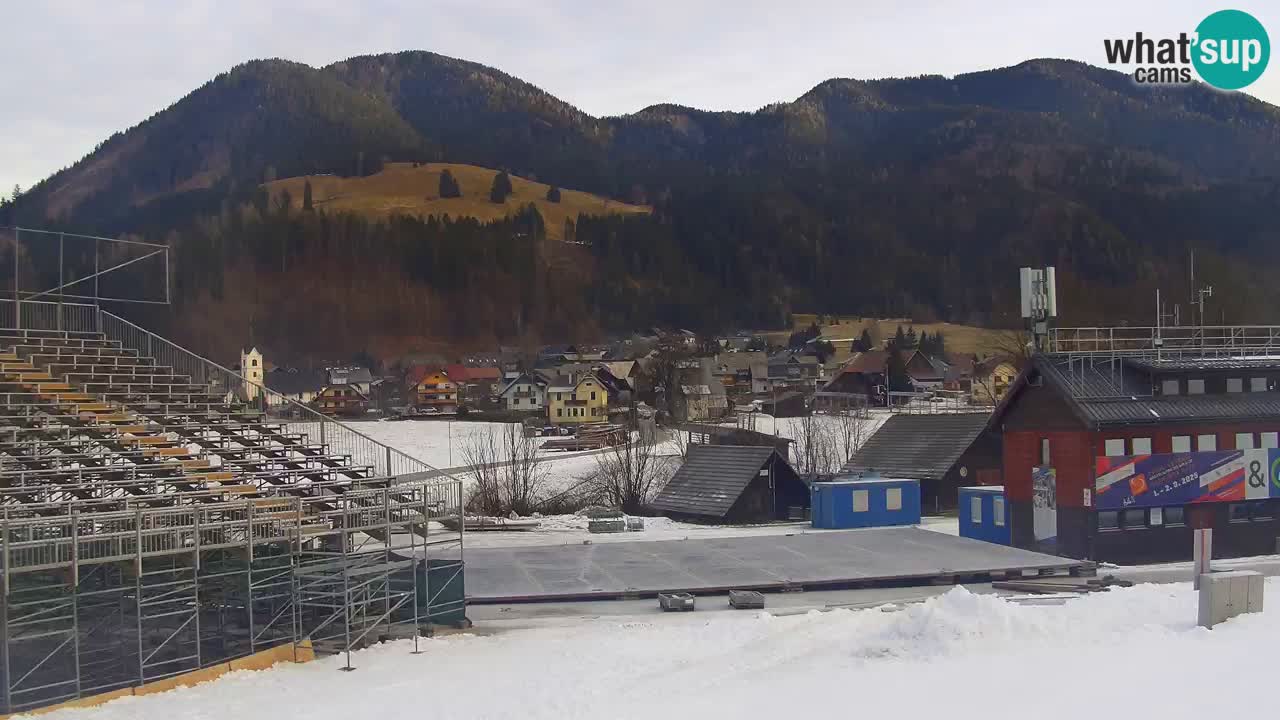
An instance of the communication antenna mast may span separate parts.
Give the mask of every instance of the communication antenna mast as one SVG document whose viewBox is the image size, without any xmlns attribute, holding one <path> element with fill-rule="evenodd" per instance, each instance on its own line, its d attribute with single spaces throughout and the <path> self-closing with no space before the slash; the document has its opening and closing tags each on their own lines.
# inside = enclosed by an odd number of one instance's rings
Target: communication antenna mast
<svg viewBox="0 0 1280 720">
<path fill-rule="evenodd" d="M 1034 347 L 1037 352 L 1043 352 L 1047 350 L 1050 320 L 1057 317 L 1056 282 L 1055 267 L 1050 266 L 1042 269 L 1026 267 L 1020 268 L 1021 315 L 1028 322 L 1033 338 Z"/>
</svg>

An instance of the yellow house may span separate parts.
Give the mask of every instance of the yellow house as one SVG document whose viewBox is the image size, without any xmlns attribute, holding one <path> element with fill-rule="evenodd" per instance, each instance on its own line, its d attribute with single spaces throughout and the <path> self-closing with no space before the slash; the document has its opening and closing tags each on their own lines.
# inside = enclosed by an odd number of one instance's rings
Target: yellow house
<svg viewBox="0 0 1280 720">
<path fill-rule="evenodd" d="M 608 400 L 607 390 L 593 373 L 583 373 L 575 383 L 569 377 L 559 377 L 552 381 L 547 390 L 547 404 L 549 421 L 553 424 L 578 424 L 594 422 L 603 422 L 607 420 Z"/>
<path fill-rule="evenodd" d="M 976 364 L 971 389 L 971 403 L 977 405 L 996 405 L 1002 400 L 1019 373 L 1012 363 L 1006 361 L 992 359 Z"/>
</svg>

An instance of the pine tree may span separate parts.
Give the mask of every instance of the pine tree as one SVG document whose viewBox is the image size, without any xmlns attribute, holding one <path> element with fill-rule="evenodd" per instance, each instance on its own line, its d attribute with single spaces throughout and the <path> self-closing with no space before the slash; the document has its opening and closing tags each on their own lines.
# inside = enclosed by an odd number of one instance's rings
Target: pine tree
<svg viewBox="0 0 1280 720">
<path fill-rule="evenodd" d="M 561 201 L 561 193 L 559 188 L 555 186 L 549 186 L 546 196 L 547 202 L 558 203 Z"/>
<path fill-rule="evenodd" d="M 925 330 L 920 333 L 917 344 L 917 348 L 923 353 L 927 355 L 931 354 L 931 346 L 930 344 L 931 340 L 927 330 Z"/>
<path fill-rule="evenodd" d="M 914 326 L 910 326 L 906 334 L 905 339 L 906 344 L 902 347 L 905 349 L 918 349 L 918 338 Z"/>
<path fill-rule="evenodd" d="M 311 184 L 308 179 L 304 184 L 302 206 L 303 211 L 313 211 L 313 193 Z"/>
<path fill-rule="evenodd" d="M 858 340 L 861 351 L 869 351 L 873 349 L 874 345 L 869 332 L 866 328 L 864 328 Z"/>
<path fill-rule="evenodd" d="M 932 339 L 932 343 L 934 348 L 934 355 L 943 356 L 946 354 L 945 339 L 941 329 L 940 331 L 935 332 Z"/>
<path fill-rule="evenodd" d="M 21 194 L 21 189 L 20 185 L 15 183 L 10 200 L 16 202 Z"/>
<path fill-rule="evenodd" d="M 898 325 L 895 335 L 891 342 L 891 347 L 895 349 L 902 349 L 906 347 L 907 340 L 906 339 L 906 335 L 901 325 Z"/>
<path fill-rule="evenodd" d="M 901 350 L 895 345 L 890 352 L 886 368 L 888 390 L 898 392 L 906 392 L 911 390 L 910 378 L 907 374 L 905 361 Z"/>
<path fill-rule="evenodd" d="M 491 202 L 498 204 L 504 203 L 506 199 L 513 191 L 512 185 L 509 176 L 505 171 L 500 171 L 494 178 L 490 194 L 490 198 Z"/>
<path fill-rule="evenodd" d="M 439 189 L 438 193 L 440 198 L 457 198 L 462 196 L 460 187 L 449 169 L 444 169 L 441 174 L 439 180 Z"/>
</svg>

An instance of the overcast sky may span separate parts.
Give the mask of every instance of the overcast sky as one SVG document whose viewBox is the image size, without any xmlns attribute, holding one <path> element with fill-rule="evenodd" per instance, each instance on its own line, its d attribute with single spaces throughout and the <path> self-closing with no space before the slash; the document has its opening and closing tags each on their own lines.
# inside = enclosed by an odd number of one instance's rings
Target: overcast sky
<svg viewBox="0 0 1280 720">
<path fill-rule="evenodd" d="M 1210 12 L 1229 7 L 1251 11 L 1280 42 L 1280 3 L 1246 1 L 1220 5 L 1182 0 L 1147 2 L 1079 0 L 1050 3 L 1004 0 L 983 3 L 934 0 L 865 1 L 649 0 L 643 3 L 602 0 L 447 0 L 316 0 L 308 3 L 259 0 L 110 1 L 3 0 L 4 38 L 0 45 L 0 195 L 7 195 L 16 182 L 26 187 L 84 156 L 112 132 L 133 126 L 231 66 L 254 58 L 281 57 L 318 66 L 355 55 L 419 48 L 495 66 L 596 115 L 625 114 L 655 103 L 670 102 L 708 109 L 752 110 L 771 102 L 793 99 L 830 77 L 875 78 L 924 74 L 954 74 L 1010 65 L 1033 57 L 1064 57 L 1104 65 L 1102 38 L 1131 36 L 1137 30 L 1160 38 L 1191 30 Z M 1248 92 L 1280 105 L 1279 59 Z"/>
</svg>

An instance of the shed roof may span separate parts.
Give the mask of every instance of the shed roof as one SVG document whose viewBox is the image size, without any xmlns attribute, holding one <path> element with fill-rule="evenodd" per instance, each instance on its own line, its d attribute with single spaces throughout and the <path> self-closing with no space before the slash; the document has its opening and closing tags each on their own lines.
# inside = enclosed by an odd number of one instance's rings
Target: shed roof
<svg viewBox="0 0 1280 720">
<path fill-rule="evenodd" d="M 941 479 L 973 443 L 987 426 L 991 416 L 985 413 L 951 413 L 926 415 L 902 414 L 891 417 L 880 428 L 841 469 L 841 474 L 875 471 L 886 477 L 931 480 Z"/>
<path fill-rule="evenodd" d="M 760 446 L 704 445 L 690 445 L 686 460 L 652 503 L 654 508 L 675 513 L 723 518 L 763 467 L 774 457 L 780 462 L 787 463 L 772 447 Z"/>
</svg>

